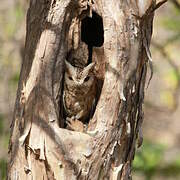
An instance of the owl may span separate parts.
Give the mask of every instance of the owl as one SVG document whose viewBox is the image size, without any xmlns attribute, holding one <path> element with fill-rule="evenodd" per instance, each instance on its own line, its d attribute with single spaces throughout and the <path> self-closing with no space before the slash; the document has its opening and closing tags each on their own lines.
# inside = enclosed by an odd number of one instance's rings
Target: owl
<svg viewBox="0 0 180 180">
<path fill-rule="evenodd" d="M 82 126 L 86 123 L 93 113 L 94 108 L 95 110 L 96 98 L 96 77 L 92 75 L 94 74 L 92 72 L 95 65 L 95 62 L 91 63 L 85 67 L 83 67 L 85 68 L 72 66 L 68 61 L 65 61 L 65 69 L 64 84 L 63 97 L 63 101 L 64 113 L 66 117 L 66 123 L 72 130 L 83 131 Z"/>
</svg>

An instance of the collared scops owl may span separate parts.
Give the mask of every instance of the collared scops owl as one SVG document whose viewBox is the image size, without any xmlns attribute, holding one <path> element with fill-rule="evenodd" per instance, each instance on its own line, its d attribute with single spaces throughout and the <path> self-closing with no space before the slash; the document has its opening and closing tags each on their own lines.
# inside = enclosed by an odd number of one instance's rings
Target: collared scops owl
<svg viewBox="0 0 180 180">
<path fill-rule="evenodd" d="M 65 73 L 64 82 L 63 99 L 64 113 L 66 117 L 70 118 L 74 117 L 74 119 L 77 119 L 84 123 L 89 119 L 92 114 L 95 107 L 96 99 L 96 77 L 92 74 L 95 63 L 91 63 L 85 67 L 84 68 L 76 67 L 72 66 L 68 61 L 65 61 Z"/>
</svg>

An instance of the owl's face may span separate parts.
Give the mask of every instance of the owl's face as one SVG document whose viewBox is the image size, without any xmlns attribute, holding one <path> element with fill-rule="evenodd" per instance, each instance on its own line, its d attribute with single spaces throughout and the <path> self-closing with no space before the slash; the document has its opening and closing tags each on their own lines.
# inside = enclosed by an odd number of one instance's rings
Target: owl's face
<svg viewBox="0 0 180 180">
<path fill-rule="evenodd" d="M 94 67 L 95 63 L 94 62 L 90 64 L 84 68 L 75 67 L 70 64 L 70 63 L 65 60 L 66 69 L 65 72 L 65 82 L 68 87 L 79 88 L 85 88 L 86 90 L 91 87 L 94 82 L 94 76 L 92 76 L 91 72 Z"/>
</svg>

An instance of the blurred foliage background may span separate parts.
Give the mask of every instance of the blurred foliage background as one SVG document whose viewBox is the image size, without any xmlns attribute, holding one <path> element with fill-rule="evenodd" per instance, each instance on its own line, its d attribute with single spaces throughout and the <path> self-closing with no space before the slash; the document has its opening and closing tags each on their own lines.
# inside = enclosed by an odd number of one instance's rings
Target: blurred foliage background
<svg viewBox="0 0 180 180">
<path fill-rule="evenodd" d="M 180 122 L 179 124 L 180 113 L 180 59 L 180 0 L 170 0 L 156 12 L 154 22 L 154 29 L 151 49 L 154 62 L 154 75 L 150 85 L 146 92 L 146 96 L 144 105 L 145 113 L 145 117 L 143 126 L 144 142 L 141 148 L 137 150 L 134 162 L 134 169 L 133 171 L 135 180 L 175 180 L 180 179 Z M 6 164 L 8 157 L 8 153 L 9 131 L 12 118 L 18 81 L 23 53 L 25 34 L 26 14 L 28 6 L 28 1 L 20 0 L 1 0 L 0 9 L 0 179 L 4 180 L 6 175 Z"/>
</svg>

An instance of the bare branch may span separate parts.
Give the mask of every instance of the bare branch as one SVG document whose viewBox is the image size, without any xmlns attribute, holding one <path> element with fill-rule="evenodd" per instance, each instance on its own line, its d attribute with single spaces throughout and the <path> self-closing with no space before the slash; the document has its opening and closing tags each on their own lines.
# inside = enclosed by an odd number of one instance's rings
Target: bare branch
<svg viewBox="0 0 180 180">
<path fill-rule="evenodd" d="M 159 2 L 158 2 L 155 7 L 154 7 L 152 11 L 154 11 L 159 8 L 165 3 L 169 0 L 164 0 Z"/>
<path fill-rule="evenodd" d="M 178 105 L 178 99 L 180 88 L 180 73 L 179 69 L 175 63 L 173 61 L 166 51 L 164 47 L 165 46 L 160 45 L 157 43 L 153 41 L 152 44 L 153 46 L 159 50 L 159 51 L 165 58 L 169 64 L 173 69 L 176 75 L 177 79 L 177 86 L 173 94 L 174 99 L 175 103 L 173 110 L 174 112 L 177 109 Z"/>
<path fill-rule="evenodd" d="M 178 1 L 176 0 L 171 0 L 171 1 L 176 7 L 176 8 L 180 9 L 180 5 Z"/>
</svg>

